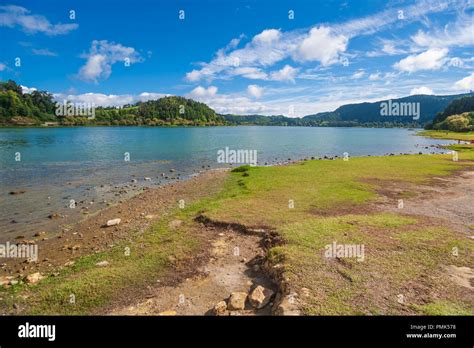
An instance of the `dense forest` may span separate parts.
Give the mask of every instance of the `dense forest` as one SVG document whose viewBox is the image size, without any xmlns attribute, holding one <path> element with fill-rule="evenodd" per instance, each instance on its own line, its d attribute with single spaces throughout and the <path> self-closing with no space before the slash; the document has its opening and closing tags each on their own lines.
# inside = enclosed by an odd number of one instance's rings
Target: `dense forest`
<svg viewBox="0 0 474 348">
<path fill-rule="evenodd" d="M 55 110 L 55 103 L 51 94 L 40 91 L 34 91 L 29 94 L 22 92 L 22 88 L 13 81 L 9 80 L 10 81 L 0 83 L 0 124 L 32 125 L 48 121 L 56 121 Z"/>
<path fill-rule="evenodd" d="M 74 104 L 67 102 L 61 104 L 54 100 L 53 95 L 45 91 L 35 91 L 23 94 L 22 87 L 13 81 L 0 82 L 0 125 L 9 126 L 31 126 L 47 124 L 55 124 L 68 126 L 83 125 L 117 125 L 132 126 L 136 125 L 159 126 L 194 126 L 239 125 L 294 126 L 344 127 L 419 127 L 425 125 L 429 129 L 446 129 L 467 130 L 472 129 L 472 114 L 474 102 L 472 94 L 440 96 L 417 95 L 391 100 L 395 103 L 419 103 L 419 119 L 404 116 L 392 117 L 381 116 L 381 104 L 387 101 L 344 105 L 331 112 L 325 112 L 298 118 L 292 118 L 284 116 L 243 115 L 220 115 L 203 103 L 177 96 L 164 97 L 160 99 L 116 107 L 98 107 L 93 109 L 93 115 L 74 112 L 68 113 L 66 109 Z"/>
<path fill-rule="evenodd" d="M 474 96 L 466 96 L 451 102 L 444 111 L 437 113 L 437 114 L 432 123 L 428 123 L 424 129 L 445 130 L 458 131 L 463 132 L 470 131 L 474 131 Z"/>
<path fill-rule="evenodd" d="M 100 107 L 94 108 L 94 113 L 77 113 L 67 114 L 68 106 L 74 106 L 70 103 L 66 103 L 65 112 L 58 112 L 57 104 L 52 95 L 46 92 L 36 91 L 29 93 L 23 93 L 21 87 L 12 80 L 0 83 L 0 125 L 40 125 L 46 122 L 55 122 L 61 125 L 142 125 L 158 126 L 175 125 L 208 126 L 225 124 L 225 120 L 213 110 L 203 103 L 177 96 L 164 97 L 157 100 L 136 103 L 119 108 L 113 107 Z"/>
</svg>

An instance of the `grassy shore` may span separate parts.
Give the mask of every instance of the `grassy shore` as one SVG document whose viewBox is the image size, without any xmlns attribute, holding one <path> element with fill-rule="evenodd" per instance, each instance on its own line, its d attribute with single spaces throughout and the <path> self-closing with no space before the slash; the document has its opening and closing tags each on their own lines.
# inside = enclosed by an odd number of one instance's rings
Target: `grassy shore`
<svg viewBox="0 0 474 348">
<path fill-rule="evenodd" d="M 200 234 L 201 224 L 194 219 L 199 215 L 220 223 L 235 223 L 249 227 L 275 231 L 284 242 L 269 249 L 267 255 L 269 269 L 276 269 L 291 290 L 298 294 L 298 306 L 304 314 L 320 315 L 395 314 L 474 314 L 473 303 L 458 285 L 451 282 L 443 270 L 446 265 L 470 266 L 474 257 L 474 241 L 435 219 L 407 215 L 401 211 L 383 211 L 376 208 L 382 191 L 395 184 L 398 188 L 388 204 L 396 205 L 399 198 L 415 197 L 421 193 L 413 189 L 414 185 L 434 185 L 431 178 L 451 175 L 457 170 L 473 168 L 474 150 L 468 146 L 455 146 L 459 153 L 459 161 L 453 161 L 451 155 L 413 155 L 308 161 L 285 166 L 265 167 L 241 167 L 228 175 L 219 192 L 200 199 L 182 209 L 177 209 L 162 217 L 145 231 L 130 231 L 130 239 L 125 243 L 119 243 L 109 250 L 79 258 L 72 267 L 63 267 L 37 285 L 20 284 L 1 290 L 0 296 L 9 312 L 15 312 L 12 307 L 22 308 L 21 313 L 34 314 L 82 314 L 99 313 L 119 297 L 130 296 L 159 279 L 164 279 L 176 270 L 176 264 L 193 262 L 193 256 L 206 248 L 205 239 Z M 366 246 L 364 262 L 358 262 L 355 258 L 331 259 L 324 257 L 324 246 L 335 242 L 342 244 L 357 244 Z M 102 260 L 110 261 L 110 266 L 102 268 L 95 264 Z M 459 256 L 452 256 L 453 247 L 459 247 Z M 127 256 L 123 249 L 131 245 L 132 252 Z M 179 227 L 172 221 L 180 221 Z M 70 302 L 72 294 L 76 302 Z"/>
<path fill-rule="evenodd" d="M 424 131 L 418 132 L 417 135 L 424 136 L 432 138 L 441 139 L 449 139 L 456 140 L 469 141 L 474 140 L 474 132 L 458 132 L 446 131 L 426 130 Z"/>
</svg>

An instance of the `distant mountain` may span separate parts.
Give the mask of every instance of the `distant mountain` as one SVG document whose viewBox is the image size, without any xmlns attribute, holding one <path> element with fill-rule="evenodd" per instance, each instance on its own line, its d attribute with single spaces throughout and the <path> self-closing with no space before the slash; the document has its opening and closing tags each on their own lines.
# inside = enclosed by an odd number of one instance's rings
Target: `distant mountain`
<svg viewBox="0 0 474 348">
<path fill-rule="evenodd" d="M 465 96 L 472 96 L 474 93 L 469 94 L 447 95 L 442 96 L 428 95 L 416 95 L 389 100 L 383 100 L 371 103 L 349 104 L 341 106 L 332 112 L 325 112 L 303 117 L 304 121 L 335 122 L 344 122 L 361 124 L 382 123 L 387 122 L 405 124 L 410 124 L 415 122 L 421 125 L 432 122 L 438 112 L 442 112 L 453 100 L 461 98 Z M 403 116 L 399 116 L 395 113 L 383 116 L 384 103 L 387 106 L 391 105 L 393 111 L 397 104 L 399 109 L 406 108 L 413 105 L 413 111 L 418 109 L 418 114 L 408 112 L 408 115 Z"/>
<path fill-rule="evenodd" d="M 333 111 L 319 113 L 298 118 L 292 118 L 284 116 L 242 115 L 244 116 L 227 114 L 222 116 L 229 124 L 240 125 L 261 125 L 284 126 L 350 126 L 387 127 L 419 127 L 431 122 L 436 117 L 437 113 L 443 112 L 448 105 L 454 100 L 467 96 L 472 96 L 474 93 L 468 94 L 448 95 L 444 96 L 422 95 L 416 95 L 389 100 L 382 100 L 378 102 L 369 103 L 349 104 L 342 106 Z M 384 105 L 388 112 L 384 117 Z"/>
</svg>

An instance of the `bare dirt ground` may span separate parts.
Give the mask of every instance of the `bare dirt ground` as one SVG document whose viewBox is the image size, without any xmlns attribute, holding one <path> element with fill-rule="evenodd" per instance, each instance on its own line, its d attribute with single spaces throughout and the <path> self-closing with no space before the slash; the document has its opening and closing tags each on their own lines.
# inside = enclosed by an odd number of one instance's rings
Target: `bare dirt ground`
<svg viewBox="0 0 474 348">
<path fill-rule="evenodd" d="M 198 268 L 195 276 L 186 279 L 176 286 L 162 286 L 158 285 L 154 288 L 150 289 L 146 299 L 141 299 L 129 306 L 116 308 L 106 314 L 117 315 L 201 315 L 212 314 L 212 308 L 220 301 L 227 299 L 232 292 L 243 292 L 247 293 L 258 285 L 275 290 L 275 285 L 260 270 L 259 262 L 264 256 L 264 251 L 261 246 L 261 237 L 254 235 L 250 235 L 235 231 L 230 228 L 224 229 L 205 226 L 205 233 L 212 237 L 209 262 Z M 271 303 L 260 310 L 254 310 L 247 301 L 245 310 L 230 313 L 234 315 L 271 315 Z"/>
<path fill-rule="evenodd" d="M 384 184 L 384 189 L 380 192 L 383 196 L 380 202 L 377 203 L 377 209 L 381 210 L 401 213 L 411 215 L 425 216 L 434 219 L 439 219 L 453 228 L 470 236 L 474 234 L 474 230 L 468 226 L 474 227 L 474 171 L 462 171 L 453 175 L 445 177 L 437 177 L 433 178 L 433 184 L 405 184 L 401 185 L 397 184 L 388 185 Z M 403 198 L 402 192 L 412 192 L 416 194 L 414 197 Z M 403 208 L 398 207 L 399 199 L 403 199 Z"/>
</svg>

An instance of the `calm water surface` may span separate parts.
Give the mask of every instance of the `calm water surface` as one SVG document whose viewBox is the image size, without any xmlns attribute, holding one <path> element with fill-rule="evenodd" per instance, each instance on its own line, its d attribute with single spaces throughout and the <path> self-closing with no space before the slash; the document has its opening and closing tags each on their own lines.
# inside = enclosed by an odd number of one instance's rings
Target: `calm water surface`
<svg viewBox="0 0 474 348">
<path fill-rule="evenodd" d="M 46 217 L 54 211 L 69 216 L 63 221 L 68 223 L 83 217 L 79 207 L 87 205 L 90 211 L 102 208 L 111 203 L 134 194 L 144 186 L 162 185 L 179 177 L 183 179 L 204 169 L 227 166 L 217 162 L 217 151 L 223 148 L 257 150 L 259 165 L 274 164 L 292 159 L 339 155 L 348 152 L 350 156 L 383 155 L 389 153 L 413 153 L 439 151 L 430 145 L 452 143 L 448 141 L 414 136 L 415 131 L 402 129 L 284 127 L 241 126 L 236 127 L 188 128 L 127 127 L 31 128 L 0 128 L 0 240 L 19 233 L 30 234 L 49 227 L 51 221 Z M 68 209 L 71 198 L 79 203 L 76 209 Z M 9 191 L 25 190 L 25 194 L 9 195 Z M 125 161 L 124 153 L 129 153 L 131 161 Z M 21 161 L 14 161 L 17 153 L 21 154 Z M 124 189 L 128 192 L 120 195 L 116 192 Z M 161 172 L 170 178 L 165 179 Z M 152 180 L 144 181 L 145 176 Z M 135 178 L 137 183 L 130 183 Z"/>
</svg>

